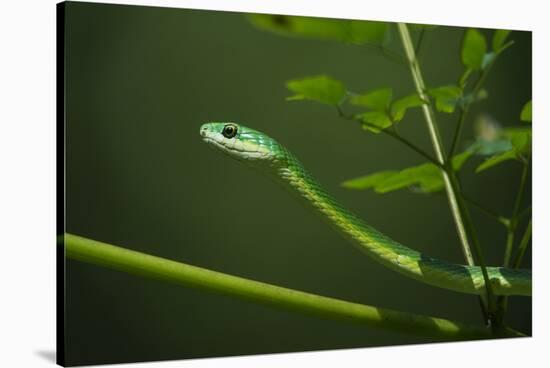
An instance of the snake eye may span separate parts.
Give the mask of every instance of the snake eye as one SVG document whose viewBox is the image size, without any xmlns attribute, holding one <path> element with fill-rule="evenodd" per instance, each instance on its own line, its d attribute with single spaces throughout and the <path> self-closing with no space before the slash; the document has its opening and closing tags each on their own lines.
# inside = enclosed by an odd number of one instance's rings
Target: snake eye
<svg viewBox="0 0 550 368">
<path fill-rule="evenodd" d="M 236 126 L 232 124 L 228 124 L 224 126 L 222 133 L 226 138 L 233 138 L 237 133 L 237 126 Z"/>
</svg>

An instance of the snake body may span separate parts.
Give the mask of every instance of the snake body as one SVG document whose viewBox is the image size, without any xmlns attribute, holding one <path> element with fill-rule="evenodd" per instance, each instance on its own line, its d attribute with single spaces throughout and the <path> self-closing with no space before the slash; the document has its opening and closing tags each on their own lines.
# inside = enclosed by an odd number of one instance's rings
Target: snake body
<svg viewBox="0 0 550 368">
<path fill-rule="evenodd" d="M 468 294 L 485 294 L 484 278 L 480 267 L 456 264 L 430 257 L 396 242 L 367 224 L 347 210 L 328 194 L 310 174 L 292 153 L 272 138 L 263 133 L 236 123 L 224 122 L 212 122 L 201 125 L 200 133 L 205 142 L 232 157 L 271 173 L 286 185 L 289 186 L 326 218 L 335 225 L 337 229 L 374 260 L 397 272 L 427 284 Z M 531 295 L 531 270 L 497 267 L 486 267 L 495 295 Z"/>
</svg>

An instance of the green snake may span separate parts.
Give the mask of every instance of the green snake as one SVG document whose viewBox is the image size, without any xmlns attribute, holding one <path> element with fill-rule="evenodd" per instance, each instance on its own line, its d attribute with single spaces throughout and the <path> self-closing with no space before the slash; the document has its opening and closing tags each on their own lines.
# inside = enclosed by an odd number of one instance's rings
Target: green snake
<svg viewBox="0 0 550 368">
<path fill-rule="evenodd" d="M 464 293 L 481 295 L 485 293 L 484 278 L 480 267 L 455 264 L 432 258 L 396 242 L 365 223 L 346 209 L 330 196 L 310 174 L 292 153 L 272 138 L 263 133 L 236 123 L 228 122 L 209 122 L 201 126 L 200 133 L 206 143 L 232 157 L 274 175 L 283 184 L 292 188 L 307 202 L 334 224 L 337 229 L 374 260 L 395 271 L 427 284 Z M 496 267 L 486 267 L 494 294 L 499 295 L 518 295 L 531 296 L 531 270 Z"/>
</svg>

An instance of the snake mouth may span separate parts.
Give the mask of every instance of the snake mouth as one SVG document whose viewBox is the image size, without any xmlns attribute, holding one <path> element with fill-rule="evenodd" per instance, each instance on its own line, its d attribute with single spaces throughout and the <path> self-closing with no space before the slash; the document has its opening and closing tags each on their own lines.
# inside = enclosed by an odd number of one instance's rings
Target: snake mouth
<svg viewBox="0 0 550 368">
<path fill-rule="evenodd" d="M 225 153 L 229 156 L 235 159 L 240 160 L 244 160 L 244 159 L 241 155 L 241 151 L 231 149 L 222 143 L 215 139 L 204 134 L 202 140 L 206 143 L 213 149 L 221 151 Z M 202 132 L 201 130 L 201 134 L 202 136 Z"/>
<path fill-rule="evenodd" d="M 226 146 L 214 139 L 208 136 L 201 131 L 202 139 L 202 140 L 210 146 L 216 149 L 218 149 L 227 152 L 232 152 Z"/>
<path fill-rule="evenodd" d="M 221 151 L 232 158 L 241 161 L 255 162 L 256 161 L 262 162 L 270 159 L 270 155 L 266 152 L 262 152 L 261 150 L 253 149 L 246 149 L 243 147 L 238 145 L 234 146 L 229 146 L 212 137 L 205 133 L 201 139 L 214 149 Z"/>
</svg>

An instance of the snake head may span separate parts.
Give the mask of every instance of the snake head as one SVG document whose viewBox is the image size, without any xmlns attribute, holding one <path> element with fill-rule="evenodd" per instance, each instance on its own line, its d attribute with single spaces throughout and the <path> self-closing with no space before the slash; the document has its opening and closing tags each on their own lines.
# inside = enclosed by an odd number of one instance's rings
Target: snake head
<svg viewBox="0 0 550 368">
<path fill-rule="evenodd" d="M 202 125 L 200 131 L 203 140 L 211 146 L 238 160 L 245 160 L 258 163 L 270 163 L 277 162 L 282 156 L 284 149 L 273 139 L 263 133 L 239 124 L 231 122 L 210 122 Z"/>
</svg>

